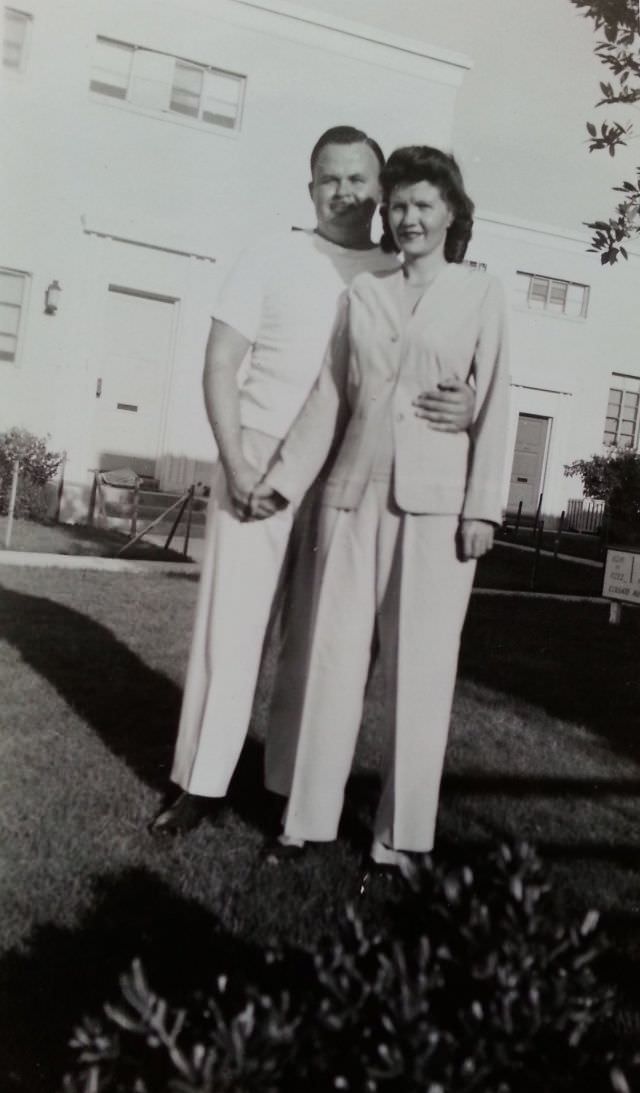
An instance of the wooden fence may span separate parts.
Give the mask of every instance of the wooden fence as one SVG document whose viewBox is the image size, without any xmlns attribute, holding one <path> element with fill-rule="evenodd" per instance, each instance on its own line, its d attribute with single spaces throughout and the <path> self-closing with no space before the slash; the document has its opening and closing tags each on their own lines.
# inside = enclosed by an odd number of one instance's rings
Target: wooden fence
<svg viewBox="0 0 640 1093">
<path fill-rule="evenodd" d="M 593 500 L 574 499 L 568 501 L 565 522 L 566 529 L 570 530 L 597 534 L 601 531 L 605 514 L 605 501 Z"/>
</svg>

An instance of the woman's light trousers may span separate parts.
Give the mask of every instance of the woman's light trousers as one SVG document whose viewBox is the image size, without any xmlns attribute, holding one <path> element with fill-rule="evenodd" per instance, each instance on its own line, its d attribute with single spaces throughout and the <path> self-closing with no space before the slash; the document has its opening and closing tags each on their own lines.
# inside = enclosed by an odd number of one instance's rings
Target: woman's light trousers
<svg viewBox="0 0 640 1093">
<path fill-rule="evenodd" d="M 425 852 L 432 850 L 440 784 L 457 670 L 460 637 L 475 571 L 475 561 L 460 562 L 456 549 L 457 516 L 412 515 L 398 510 L 389 499 L 389 481 L 371 481 L 358 510 L 343 511 L 325 507 L 321 510 L 312 598 L 306 620 L 310 637 L 304 647 L 304 620 L 297 597 L 275 694 L 267 747 L 267 785 L 276 792 L 291 793 L 285 817 L 285 833 L 292 837 L 318 841 L 335 840 L 360 726 L 374 631 L 377 627 L 385 684 L 384 732 L 386 753 L 382 789 L 374 825 L 374 836 L 396 849 Z"/>
</svg>

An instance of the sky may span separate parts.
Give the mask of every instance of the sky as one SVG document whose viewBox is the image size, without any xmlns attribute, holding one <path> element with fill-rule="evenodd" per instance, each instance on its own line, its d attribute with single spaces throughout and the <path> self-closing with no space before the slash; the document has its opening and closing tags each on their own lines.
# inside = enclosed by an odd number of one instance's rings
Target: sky
<svg viewBox="0 0 640 1093">
<path fill-rule="evenodd" d="M 480 211 L 582 233 L 582 221 L 607 218 L 617 199 L 610 189 L 624 178 L 634 178 L 633 167 L 640 159 L 640 109 L 626 106 L 619 118 L 634 121 L 637 135 L 613 160 L 604 152 L 588 153 L 585 122 L 614 118 L 611 108 L 593 108 L 600 95 L 598 81 L 608 78 L 606 69 L 592 53 L 598 39 L 592 24 L 567 0 L 289 0 L 291 7 L 325 12 L 463 54 L 473 62 L 458 93 L 452 149 L 462 165 L 468 189 Z"/>
</svg>

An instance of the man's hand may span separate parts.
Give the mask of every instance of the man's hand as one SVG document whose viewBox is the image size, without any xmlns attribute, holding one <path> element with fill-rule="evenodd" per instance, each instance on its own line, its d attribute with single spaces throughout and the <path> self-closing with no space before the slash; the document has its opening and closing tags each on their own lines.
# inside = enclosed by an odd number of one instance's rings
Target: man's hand
<svg viewBox="0 0 640 1093">
<path fill-rule="evenodd" d="M 228 489 L 232 505 L 237 517 L 243 521 L 264 519 L 287 507 L 289 501 L 274 490 L 263 479 L 263 473 L 244 459 L 225 471 Z"/>
<path fill-rule="evenodd" d="M 262 477 L 262 472 L 244 459 L 225 469 L 226 482 L 232 505 L 237 516 L 242 520 L 250 518 L 251 514 L 250 505 L 251 499 Z"/>
<path fill-rule="evenodd" d="M 416 416 L 426 420 L 435 431 L 455 432 L 468 430 L 473 420 L 475 403 L 475 393 L 467 383 L 455 378 L 440 381 L 437 388 L 420 393 L 413 401 Z"/>
<path fill-rule="evenodd" d="M 490 550 L 493 544 L 494 534 L 494 525 L 487 521 L 468 519 L 462 519 L 459 528 L 459 553 L 462 561 L 480 558 Z"/>
</svg>

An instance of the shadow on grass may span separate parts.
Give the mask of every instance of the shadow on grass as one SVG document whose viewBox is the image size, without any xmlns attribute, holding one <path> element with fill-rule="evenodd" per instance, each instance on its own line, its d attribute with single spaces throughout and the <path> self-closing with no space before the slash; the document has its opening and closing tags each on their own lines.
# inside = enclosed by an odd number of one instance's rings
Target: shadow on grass
<svg viewBox="0 0 640 1093">
<path fill-rule="evenodd" d="M 74 609 L 49 599 L 12 591 L 0 586 L 0 636 L 19 651 L 25 663 L 50 683 L 64 699 L 90 726 L 113 753 L 130 767 L 142 781 L 170 797 L 178 792 L 169 779 L 182 696 L 181 689 L 163 674 L 150 668 L 106 627 Z M 263 744 L 249 736 L 230 788 L 229 805 L 249 823 L 265 833 L 274 833 L 282 804 L 262 787 Z"/>
<path fill-rule="evenodd" d="M 0 961 L 0 1008 L 3 1029 L 0 1034 L 0 1071 L 6 1093 L 51 1093 L 61 1087 L 61 1075 L 70 1065 L 69 1037 L 84 1014 L 98 1016 L 104 1001 L 118 997 L 118 978 L 139 956 L 153 989 L 179 1004 L 191 988 L 206 985 L 208 965 L 212 975 L 233 970 L 250 970 L 255 959 L 253 947 L 218 931 L 216 918 L 196 903 L 183 898 L 147 870 L 132 868 L 117 876 L 99 878 L 95 885 L 95 904 L 74 930 L 45 925 L 34 930 L 27 953 L 10 953 Z"/>
<path fill-rule="evenodd" d="M 640 611 L 632 607 L 626 608 L 622 626 L 608 624 L 608 605 L 517 598 L 485 595 L 472 600 L 463 636 L 460 663 L 460 675 L 505 694 L 519 698 L 547 711 L 550 715 L 583 725 L 597 732 L 612 748 L 635 759 L 640 758 L 640 743 L 637 732 L 640 709 L 640 674 L 638 670 L 638 650 L 640 643 Z"/>
<path fill-rule="evenodd" d="M 181 699 L 180 689 L 164 675 L 150 668 L 106 627 L 80 612 L 54 601 L 0 587 L 0 636 L 19 651 L 25 663 L 50 683 L 69 705 L 96 731 L 107 746 L 133 769 L 137 775 L 154 788 L 166 788 Z"/>
</svg>

